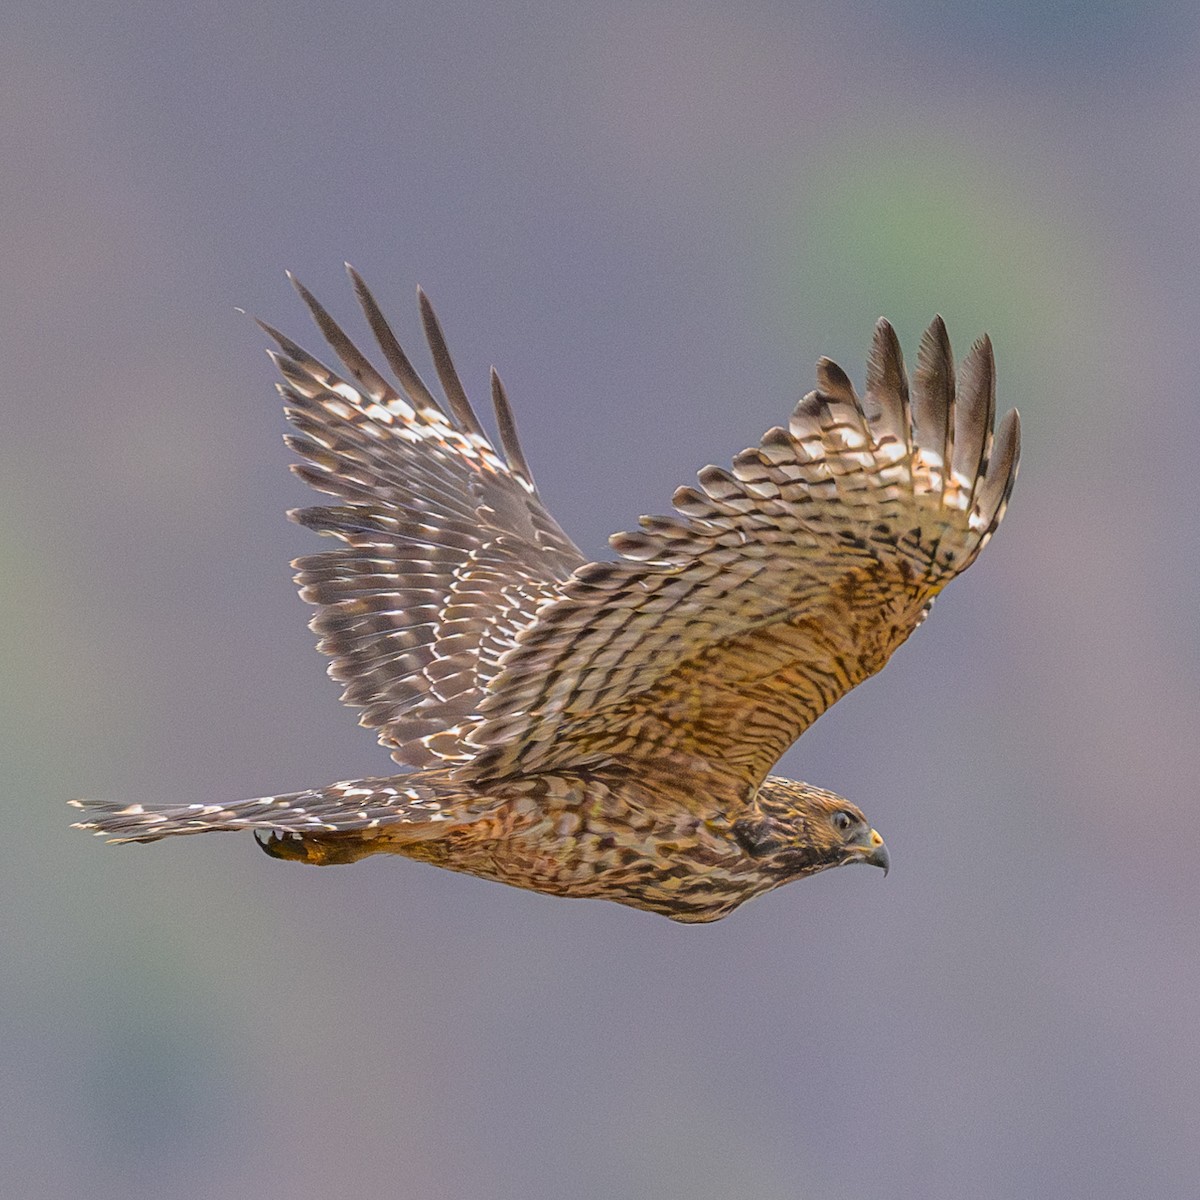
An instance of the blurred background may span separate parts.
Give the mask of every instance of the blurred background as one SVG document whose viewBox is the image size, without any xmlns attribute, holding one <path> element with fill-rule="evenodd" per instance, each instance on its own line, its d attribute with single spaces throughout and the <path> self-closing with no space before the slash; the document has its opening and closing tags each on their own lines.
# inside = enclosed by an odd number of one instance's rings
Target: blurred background
<svg viewBox="0 0 1200 1200">
<path fill-rule="evenodd" d="M 1195 448 L 1199 441 L 1200 14 L 1186 2 L 679 3 L 67 3 L 9 11 L 0 43 L 0 346 L 4 383 L 0 468 L 0 1142 L 7 1195 L 26 1197 L 728 1198 L 1195 1197 L 1200 1182 L 1200 981 L 1195 826 L 1200 754 Z M 468 385 L 482 399 L 493 361 L 509 386 L 544 498 L 589 554 L 712 460 L 721 464 L 786 415 L 828 353 L 861 382 L 873 319 L 886 312 L 912 359 L 921 329 L 940 310 L 960 353 L 986 328 L 997 346 L 1001 408 L 1019 404 L 1026 424 L 1023 470 L 1004 529 L 883 675 L 850 695 L 784 759 L 782 770 L 856 798 L 889 840 L 893 873 L 838 871 L 772 894 L 713 927 L 688 928 L 611 904 L 551 900 L 394 859 L 320 872 L 266 859 L 244 835 L 115 848 L 68 830 L 67 796 L 207 803 L 387 772 L 391 761 L 339 703 L 290 582 L 289 559 L 323 546 L 283 515 L 309 496 L 289 475 L 273 372 L 244 308 L 321 348 L 282 271 L 290 267 L 358 332 L 343 259 L 362 269 L 424 368 L 413 289 L 430 290 Z"/>
</svg>

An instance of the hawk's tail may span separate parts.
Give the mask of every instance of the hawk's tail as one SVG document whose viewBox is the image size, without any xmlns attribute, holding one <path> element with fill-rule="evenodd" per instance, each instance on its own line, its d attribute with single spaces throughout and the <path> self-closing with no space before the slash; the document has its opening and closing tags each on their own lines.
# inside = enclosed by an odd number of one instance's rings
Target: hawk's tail
<svg viewBox="0 0 1200 1200">
<path fill-rule="evenodd" d="M 74 800 L 68 802 L 86 815 L 73 826 L 108 838 L 113 842 L 148 842 L 175 835 L 249 829 L 301 836 L 346 833 L 363 833 L 386 825 L 394 836 L 410 832 L 413 842 L 437 835 L 449 825 L 472 819 L 480 810 L 468 811 L 461 789 L 429 783 L 410 782 L 410 776 L 345 781 L 325 788 L 247 800 L 231 804 L 124 805 L 108 801 Z"/>
</svg>

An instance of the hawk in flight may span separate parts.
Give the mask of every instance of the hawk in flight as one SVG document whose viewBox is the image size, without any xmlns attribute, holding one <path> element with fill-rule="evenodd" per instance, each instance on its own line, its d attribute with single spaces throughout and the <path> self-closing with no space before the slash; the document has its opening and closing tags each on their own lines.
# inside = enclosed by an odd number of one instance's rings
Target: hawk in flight
<svg viewBox="0 0 1200 1200">
<path fill-rule="evenodd" d="M 433 309 L 419 291 L 421 317 L 444 400 L 422 381 L 360 276 L 350 271 L 357 297 L 393 378 L 381 374 L 302 284 L 295 285 L 342 366 L 333 370 L 271 327 L 298 475 L 336 502 L 293 512 L 293 519 L 342 545 L 296 561 L 298 584 L 332 675 L 405 772 L 231 804 L 152 805 L 73 801 L 85 814 L 78 826 L 126 842 L 221 830 L 255 829 L 269 855 L 314 864 L 348 863 L 375 853 L 393 853 L 544 893 L 609 899 L 686 922 L 710 922 L 782 883 L 851 862 L 888 867 L 887 848 L 857 806 L 833 792 L 767 774 L 786 749 L 837 699 L 884 666 L 948 582 L 972 563 L 1001 521 L 1018 466 L 1019 420 L 1011 411 L 995 430 L 994 356 L 986 336 L 976 342 L 956 372 L 945 327 L 936 317 L 921 340 L 911 392 L 896 334 L 884 319 L 876 325 L 862 398 L 835 362 L 819 360 L 816 390 L 726 469 L 709 466 L 673 496 L 673 514 L 640 518 L 640 528 L 611 537 L 617 561 L 589 562 L 540 501 L 500 378 L 490 375 L 499 447 L 487 435 L 468 400 Z"/>
</svg>

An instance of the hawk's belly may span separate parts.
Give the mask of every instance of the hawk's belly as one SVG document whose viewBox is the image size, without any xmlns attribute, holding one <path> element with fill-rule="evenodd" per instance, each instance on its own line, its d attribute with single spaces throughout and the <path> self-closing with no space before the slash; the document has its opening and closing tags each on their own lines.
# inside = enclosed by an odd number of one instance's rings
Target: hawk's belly
<svg viewBox="0 0 1200 1200">
<path fill-rule="evenodd" d="M 561 896 L 604 898 L 687 921 L 712 921 L 782 881 L 766 874 L 733 837 L 727 825 L 696 814 L 634 784 L 613 786 L 596 779 L 535 776 L 517 786 L 473 822 L 446 829 L 440 836 L 414 841 L 382 829 L 378 849 L 530 890 Z"/>
</svg>

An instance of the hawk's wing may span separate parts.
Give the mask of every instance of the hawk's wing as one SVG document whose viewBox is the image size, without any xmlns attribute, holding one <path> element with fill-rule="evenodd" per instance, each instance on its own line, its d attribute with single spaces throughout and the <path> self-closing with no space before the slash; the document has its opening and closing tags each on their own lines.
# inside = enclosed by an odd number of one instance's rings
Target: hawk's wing
<svg viewBox="0 0 1200 1200">
<path fill-rule="evenodd" d="M 292 468 L 312 486 L 345 502 L 290 513 L 300 524 L 343 540 L 345 547 L 296 560 L 301 595 L 318 607 L 310 627 L 320 636 L 319 648 L 334 658 L 328 672 L 347 686 L 341 699 L 364 709 L 359 722 L 375 728 L 398 762 L 418 767 L 470 758 L 460 744 L 462 722 L 472 719 L 482 689 L 498 669 L 499 658 L 540 606 L 585 559 L 541 503 L 520 447 L 504 390 L 493 371 L 492 392 L 504 455 L 498 454 L 478 423 L 446 348 L 440 327 L 424 294 L 419 294 L 423 324 L 447 402 L 444 410 L 416 373 L 361 278 L 350 270 L 357 296 L 399 386 L 390 382 L 374 368 L 305 288 L 295 285 L 347 371 L 345 380 L 274 329 L 263 326 L 282 348 L 274 357 L 286 381 L 279 386 L 296 433 L 286 440 L 307 461 Z"/>
<path fill-rule="evenodd" d="M 786 429 L 776 428 L 734 460 L 732 473 L 712 466 L 699 473 L 700 490 L 684 487 L 673 496 L 677 516 L 642 518 L 642 530 L 613 536 L 621 561 L 583 566 L 518 639 L 480 708 L 484 721 L 466 734 L 481 753 L 468 770 L 482 778 L 616 760 L 639 769 L 684 772 L 700 785 L 707 774 L 746 789 L 758 784 L 787 747 L 838 698 L 881 667 L 918 624 L 941 587 L 972 562 L 1000 522 L 1018 465 L 1019 423 L 1015 410 L 1003 420 L 993 443 L 994 366 L 986 337 L 973 347 L 956 379 L 946 332 L 939 317 L 926 332 L 920 346 L 912 406 L 898 342 L 890 324 L 879 322 L 870 359 L 865 404 L 836 364 L 820 361 L 817 390 L 800 401 Z"/>
</svg>

